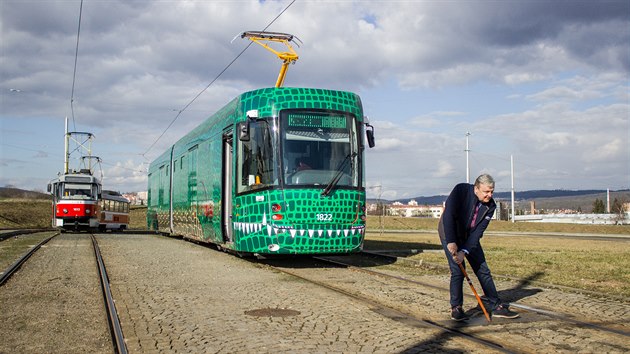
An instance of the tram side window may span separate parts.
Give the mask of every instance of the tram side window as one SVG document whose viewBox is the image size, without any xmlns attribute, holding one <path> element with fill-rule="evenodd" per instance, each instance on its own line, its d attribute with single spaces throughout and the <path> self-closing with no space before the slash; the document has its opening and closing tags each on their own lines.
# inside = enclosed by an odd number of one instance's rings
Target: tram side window
<svg viewBox="0 0 630 354">
<path fill-rule="evenodd" d="M 197 169 L 198 147 L 197 145 L 189 149 L 188 154 L 188 167 L 187 190 L 187 200 L 189 204 L 197 200 Z"/>
<path fill-rule="evenodd" d="M 273 138 L 269 126 L 269 124 L 265 121 L 250 122 L 250 141 L 239 141 L 238 147 L 237 164 L 237 192 L 240 193 L 273 185 L 278 184 L 276 157 Z"/>
<path fill-rule="evenodd" d="M 165 166 L 164 165 L 159 168 L 158 176 L 157 191 L 157 202 L 158 200 L 157 206 L 163 206 L 165 205 L 167 201 L 165 199 L 165 188 L 164 184 L 166 180 L 167 180 L 165 176 L 166 174 L 164 170 Z"/>
<path fill-rule="evenodd" d="M 61 197 L 61 192 L 62 188 L 60 188 L 59 184 L 56 184 L 56 183 L 52 185 L 52 192 L 55 197 L 55 199 L 60 199 Z"/>
</svg>

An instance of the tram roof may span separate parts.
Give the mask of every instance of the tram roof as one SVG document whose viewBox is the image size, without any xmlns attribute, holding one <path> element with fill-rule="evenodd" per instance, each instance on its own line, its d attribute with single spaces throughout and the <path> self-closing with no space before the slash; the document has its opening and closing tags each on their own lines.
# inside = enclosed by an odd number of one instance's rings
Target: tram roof
<svg viewBox="0 0 630 354">
<path fill-rule="evenodd" d="M 150 171 L 171 160 L 171 152 L 175 158 L 195 146 L 200 142 L 221 134 L 228 123 L 234 124 L 247 120 L 246 112 L 257 109 L 259 117 L 267 117 L 276 116 L 281 109 L 320 109 L 349 112 L 355 115 L 359 121 L 363 120 L 363 110 L 361 100 L 357 94 L 347 91 L 318 88 L 280 87 L 268 87 L 245 92 L 236 97 L 180 139 L 154 160 L 150 165 L 159 165 L 150 167 Z"/>
</svg>

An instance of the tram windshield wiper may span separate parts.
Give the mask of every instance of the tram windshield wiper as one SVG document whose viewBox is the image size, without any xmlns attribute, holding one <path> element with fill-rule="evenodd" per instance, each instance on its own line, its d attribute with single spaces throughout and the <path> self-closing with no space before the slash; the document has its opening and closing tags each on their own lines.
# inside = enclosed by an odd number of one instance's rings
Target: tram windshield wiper
<svg viewBox="0 0 630 354">
<path fill-rule="evenodd" d="M 323 196 L 327 196 L 331 192 L 333 188 L 338 182 L 343 174 L 343 171 L 350 160 L 352 158 L 356 157 L 358 153 L 354 152 L 356 153 L 351 153 L 347 155 L 341 163 L 336 173 L 321 194 Z"/>
</svg>

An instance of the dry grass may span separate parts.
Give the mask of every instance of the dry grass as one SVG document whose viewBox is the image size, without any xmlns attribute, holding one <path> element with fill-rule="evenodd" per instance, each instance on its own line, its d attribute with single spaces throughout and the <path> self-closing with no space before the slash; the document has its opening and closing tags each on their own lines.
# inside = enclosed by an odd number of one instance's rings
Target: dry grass
<svg viewBox="0 0 630 354">
<path fill-rule="evenodd" d="M 55 231 L 45 232 L 12 237 L 1 242 L 0 243 L 0 270 L 5 270 L 29 250 L 45 239 L 55 234 Z"/>
<path fill-rule="evenodd" d="M 52 204 L 50 200 L 34 199 L 4 199 L 0 201 L 0 228 L 5 229 L 11 229 L 50 228 L 52 216 Z M 146 229 L 146 206 L 132 206 L 130 213 L 130 229 L 141 230 Z"/>
<path fill-rule="evenodd" d="M 495 275 L 503 275 L 529 279 L 535 281 L 625 297 L 630 296 L 630 241 L 626 239 L 613 240 L 591 239 L 584 237 L 568 237 L 552 236 L 541 237 L 517 235 L 509 236 L 497 234 L 488 234 L 481 239 L 489 266 Z M 365 249 L 414 249 L 423 251 L 408 258 L 431 264 L 447 265 L 438 237 L 436 220 L 386 220 L 395 218 L 385 218 L 385 225 L 396 225 L 404 222 L 426 231 L 419 233 L 396 233 L 380 232 L 369 221 L 365 244 Z M 535 224 L 535 229 L 524 223 L 513 225 L 509 222 L 493 222 L 499 225 L 489 229 L 495 231 L 568 233 L 573 234 L 622 234 L 629 235 L 628 226 L 545 224 Z"/>
<path fill-rule="evenodd" d="M 36 199 L 5 199 L 0 201 L 0 227 L 5 229 L 10 228 L 22 229 L 35 228 L 50 228 L 52 223 L 52 204 L 50 200 Z"/>
<path fill-rule="evenodd" d="M 489 224 L 488 231 L 528 232 L 565 233 L 617 234 L 621 234 L 630 235 L 630 225 L 600 225 L 578 224 L 545 223 L 523 222 L 514 223 L 507 221 L 498 221 L 494 220 Z M 377 231 L 382 229 L 387 230 L 437 230 L 438 219 L 428 218 L 381 217 L 375 216 L 369 216 L 367 222 L 367 229 L 373 231 Z"/>
<path fill-rule="evenodd" d="M 129 228 L 135 230 L 143 230 L 147 229 L 146 216 L 147 206 L 132 206 L 130 212 L 130 221 Z"/>
</svg>

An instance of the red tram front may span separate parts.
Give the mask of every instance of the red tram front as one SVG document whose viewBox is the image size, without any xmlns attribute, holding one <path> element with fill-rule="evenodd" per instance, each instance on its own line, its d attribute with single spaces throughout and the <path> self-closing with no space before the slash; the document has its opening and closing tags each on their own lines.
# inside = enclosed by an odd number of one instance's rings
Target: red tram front
<svg viewBox="0 0 630 354">
<path fill-rule="evenodd" d="M 99 180 L 88 172 L 82 170 L 79 172 L 63 174 L 48 184 L 48 192 L 52 194 L 53 198 L 52 205 L 52 226 L 64 231 L 97 230 L 99 226 L 99 207 L 98 203 L 101 193 L 101 185 Z"/>
</svg>

